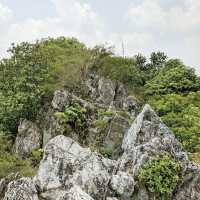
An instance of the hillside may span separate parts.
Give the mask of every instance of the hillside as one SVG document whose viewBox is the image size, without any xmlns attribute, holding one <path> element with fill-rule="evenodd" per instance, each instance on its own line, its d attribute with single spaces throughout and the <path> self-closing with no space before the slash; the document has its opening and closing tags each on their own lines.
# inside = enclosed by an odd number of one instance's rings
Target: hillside
<svg viewBox="0 0 200 200">
<path fill-rule="evenodd" d="M 148 59 L 140 54 L 127 58 L 114 55 L 113 50 L 102 46 L 89 48 L 74 38 L 59 37 L 55 39 L 51 38 L 43 39 L 33 43 L 25 42 L 17 45 L 13 44 L 9 51 L 11 56 L 0 61 L 0 179 L 0 200 L 29 199 L 63 200 L 68 199 L 126 200 L 133 199 L 175 199 L 179 200 L 190 199 L 195 200 L 199 199 L 200 181 L 200 169 L 198 165 L 200 161 L 200 127 L 199 123 L 200 113 L 200 79 L 193 68 L 186 66 L 179 59 L 169 59 L 163 52 L 153 52 Z"/>
</svg>

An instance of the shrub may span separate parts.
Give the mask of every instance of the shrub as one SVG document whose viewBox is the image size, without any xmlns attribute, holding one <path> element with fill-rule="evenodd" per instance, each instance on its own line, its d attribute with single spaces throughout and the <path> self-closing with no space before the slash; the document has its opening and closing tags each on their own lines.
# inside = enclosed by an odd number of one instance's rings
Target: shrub
<svg viewBox="0 0 200 200">
<path fill-rule="evenodd" d="M 160 95 L 172 93 L 184 94 L 188 94 L 190 92 L 194 92 L 200 90 L 200 80 L 198 76 L 195 73 L 194 69 L 187 67 L 180 63 L 179 64 L 174 66 L 169 67 L 167 62 L 166 64 L 166 68 L 164 67 L 156 77 L 146 83 L 145 88 L 145 93 L 150 96 L 155 95 Z"/>
<path fill-rule="evenodd" d="M 182 143 L 184 148 L 188 151 L 192 153 L 195 152 L 200 152 L 200 136 L 199 132 L 200 128 L 199 120 L 200 116 L 200 104 L 199 106 L 200 98 L 200 92 L 192 92 L 185 96 L 177 94 L 169 94 L 155 97 L 151 100 L 149 102 L 158 114 L 166 124 L 175 134 L 178 140 Z"/>
<path fill-rule="evenodd" d="M 79 134 L 87 128 L 87 119 L 86 121 L 87 115 L 87 110 L 83 107 L 78 104 L 79 103 L 75 103 L 66 107 L 64 112 L 57 112 L 56 111 L 55 116 L 59 118 L 62 122 L 70 124 L 74 130 L 78 132 Z"/>
<path fill-rule="evenodd" d="M 166 153 L 162 155 L 154 157 L 146 164 L 145 164 L 139 172 L 139 176 L 138 177 L 140 182 L 144 184 L 150 192 L 154 194 L 157 198 L 163 200 L 167 199 L 174 190 L 180 180 L 180 178 L 179 174 L 181 170 L 181 166 L 179 162 L 172 159 L 170 155 Z"/>
<path fill-rule="evenodd" d="M 19 172 L 21 176 L 34 176 L 36 172 L 36 169 L 32 166 L 32 162 L 28 159 L 27 160 L 23 160 L 18 157 L 15 154 L 11 153 L 12 141 L 9 137 L 4 135 L 0 135 L 0 179 L 10 174 L 11 173 L 15 173 Z"/>
</svg>

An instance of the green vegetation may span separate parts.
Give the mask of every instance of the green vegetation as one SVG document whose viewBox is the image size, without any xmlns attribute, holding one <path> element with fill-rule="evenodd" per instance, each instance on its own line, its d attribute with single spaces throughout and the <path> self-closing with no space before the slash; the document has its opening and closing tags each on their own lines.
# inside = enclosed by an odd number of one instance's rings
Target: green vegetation
<svg viewBox="0 0 200 200">
<path fill-rule="evenodd" d="M 62 120 L 62 122 L 70 124 L 73 129 L 80 134 L 85 131 L 87 127 L 87 123 L 86 119 L 87 111 L 84 107 L 81 106 L 77 103 L 70 105 L 66 107 L 64 112 L 56 112 L 55 115 L 57 117 L 61 120 Z"/>
<path fill-rule="evenodd" d="M 173 65 L 175 61 L 170 61 L 168 62 L 170 63 L 166 63 L 166 67 L 163 67 L 163 68 L 158 75 L 148 82 L 145 86 L 146 89 L 145 92 L 148 95 L 159 95 L 172 93 L 187 94 L 192 91 L 195 92 L 199 90 L 200 88 L 200 81 L 199 77 L 197 77 L 193 69 L 187 67 L 183 65 L 180 61 L 176 61 L 177 62 L 175 66 L 171 66 L 171 62 Z"/>
<path fill-rule="evenodd" d="M 74 92 L 87 98 L 86 90 L 83 86 L 82 81 L 86 79 L 88 71 L 93 71 L 100 75 L 122 83 L 124 84 L 130 95 L 132 95 L 142 103 L 148 102 L 152 106 L 162 119 L 172 130 L 183 145 L 185 149 L 191 153 L 191 158 L 198 162 L 200 157 L 200 127 L 199 123 L 200 113 L 200 78 L 195 73 L 194 69 L 186 66 L 178 59 L 168 59 L 166 55 L 162 52 L 153 52 L 149 59 L 140 54 L 134 55 L 128 58 L 113 55 L 111 48 L 106 48 L 103 46 L 97 46 L 93 48 L 87 48 L 85 45 L 74 38 L 59 37 L 55 39 L 51 38 L 44 39 L 31 43 L 25 42 L 17 45 L 13 44 L 9 50 L 11 57 L 0 60 L 0 132 L 4 133 L 0 140 L 1 145 L 0 149 L 1 153 L 0 158 L 0 177 L 12 171 L 29 171 L 30 175 L 41 158 L 42 154 L 40 150 L 32 153 L 31 158 L 26 161 L 21 160 L 11 153 L 12 143 L 16 134 L 20 119 L 25 118 L 33 121 L 37 118 L 38 112 L 45 105 L 51 102 L 54 90 L 63 88 Z M 67 106 L 64 112 L 55 113 L 56 117 L 60 118 L 62 122 L 68 124 L 79 134 L 84 138 L 87 136 L 87 123 L 86 119 L 88 114 L 86 110 L 78 104 Z M 123 111 L 108 111 L 100 110 L 96 115 L 96 122 L 102 130 L 97 141 L 99 147 L 102 140 L 103 136 L 109 127 L 102 120 L 105 116 L 110 117 Z M 102 150 L 106 154 L 110 154 L 106 150 Z M 124 117 L 129 117 L 125 112 Z M 12 135 L 12 140 L 8 138 Z"/>
<path fill-rule="evenodd" d="M 166 124 L 170 127 L 175 134 L 176 136 L 183 145 L 187 151 L 192 152 L 200 152 L 200 126 L 199 122 L 200 116 L 200 92 L 192 92 L 187 95 L 174 94 L 170 94 L 154 97 L 150 102 L 150 103 L 154 108 L 155 110 Z"/>
<path fill-rule="evenodd" d="M 51 38 L 39 41 L 33 44 L 25 42 L 18 45 L 13 44 L 9 51 L 11 55 L 9 59 L 3 59 L 0 63 L 0 130 L 16 134 L 18 123 L 20 118 L 34 119 L 36 116 L 38 111 L 44 103 L 50 100 L 53 92 L 56 88 L 62 88 L 66 86 L 70 88 L 73 88 L 75 84 L 80 80 L 80 71 L 84 64 L 88 58 L 88 51 L 85 46 L 85 45 L 73 38 L 69 39 L 62 37 L 55 39 L 51 39 Z"/>
<path fill-rule="evenodd" d="M 179 176 L 180 170 L 181 172 L 181 167 L 180 163 L 172 159 L 170 155 L 168 154 L 162 154 L 164 155 L 157 156 L 152 158 L 148 163 L 144 165 L 142 169 L 140 170 L 138 178 L 139 178 L 139 182 L 145 185 L 149 191 L 150 192 L 154 194 L 157 198 L 163 200 L 168 199 L 168 198 L 172 193 L 176 187 L 181 178 Z"/>
<path fill-rule="evenodd" d="M 11 152 L 12 146 L 12 138 L 11 138 L 8 136 L 4 135 L 0 135 L 0 179 L 10 174 L 11 173 L 15 173 L 19 172 L 21 176 L 25 176 L 31 177 L 35 175 L 37 169 L 34 167 L 32 162 L 30 158 L 25 160 L 21 159 Z"/>
</svg>

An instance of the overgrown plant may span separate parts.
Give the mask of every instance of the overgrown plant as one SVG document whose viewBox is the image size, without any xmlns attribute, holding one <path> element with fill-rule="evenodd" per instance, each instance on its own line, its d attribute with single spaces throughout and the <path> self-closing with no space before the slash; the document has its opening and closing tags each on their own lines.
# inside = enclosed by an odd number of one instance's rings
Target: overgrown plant
<svg viewBox="0 0 200 200">
<path fill-rule="evenodd" d="M 74 130 L 80 134 L 87 128 L 87 119 L 86 121 L 87 115 L 87 110 L 79 104 L 78 103 L 74 103 L 74 104 L 67 106 L 66 107 L 64 111 L 65 112 L 56 112 L 55 115 L 57 117 L 61 120 L 62 120 L 62 122 L 70 124 Z"/>
<path fill-rule="evenodd" d="M 180 180 L 180 176 L 179 175 L 181 170 L 181 166 L 180 162 L 176 161 L 167 153 L 161 155 L 153 157 L 148 163 L 143 166 L 139 172 L 139 182 L 145 185 L 149 191 L 155 195 L 157 199 L 164 200 L 168 199 L 173 192 L 177 185 Z"/>
</svg>

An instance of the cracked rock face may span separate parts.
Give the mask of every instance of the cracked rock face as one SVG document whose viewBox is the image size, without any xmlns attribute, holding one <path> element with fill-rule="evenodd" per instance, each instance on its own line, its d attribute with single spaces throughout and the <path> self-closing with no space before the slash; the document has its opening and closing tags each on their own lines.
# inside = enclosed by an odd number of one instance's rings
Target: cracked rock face
<svg viewBox="0 0 200 200">
<path fill-rule="evenodd" d="M 38 172 L 33 180 L 24 178 L 9 183 L 7 191 L 3 200 L 19 199 L 38 200 L 37 192 L 44 200 L 122 200 L 155 200 L 156 198 L 145 186 L 137 182 L 137 176 L 140 168 L 155 156 L 167 152 L 176 160 L 180 162 L 182 167 L 181 176 L 182 180 L 176 188 L 169 200 L 200 200 L 200 167 L 190 162 L 186 154 L 173 134 L 162 122 L 149 105 L 146 105 L 141 113 L 139 114 L 129 130 L 125 135 L 122 143 L 123 155 L 116 160 L 110 160 L 95 152 L 93 152 L 88 148 L 83 148 L 76 142 L 70 138 L 60 135 L 50 140 L 45 147 L 43 159 L 40 164 Z"/>
<path fill-rule="evenodd" d="M 14 181 L 10 182 L 8 185 L 7 192 L 6 192 L 4 197 L 3 200 L 39 200 L 36 188 L 33 182 L 30 178 L 21 178 L 21 179 Z"/>
<path fill-rule="evenodd" d="M 39 187 L 41 191 L 45 191 L 60 188 L 65 188 L 69 189 L 74 186 L 78 186 L 89 195 L 97 199 L 101 199 L 107 189 L 107 185 L 110 179 L 110 174 L 116 163 L 116 162 L 104 158 L 100 155 L 96 153 L 91 152 L 88 148 L 83 148 L 77 143 L 70 138 L 63 136 L 57 136 L 49 142 L 46 146 L 44 156 L 39 169 L 37 176 L 35 177 L 35 181 Z"/>
<path fill-rule="evenodd" d="M 24 157 L 31 153 L 32 150 L 40 148 L 42 143 L 42 135 L 40 130 L 35 123 L 32 122 L 27 120 L 23 120 L 20 124 L 18 128 L 18 133 L 15 142 L 14 149 L 15 153 L 22 157 Z"/>
</svg>

